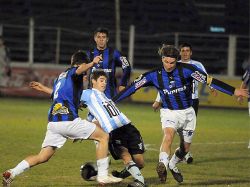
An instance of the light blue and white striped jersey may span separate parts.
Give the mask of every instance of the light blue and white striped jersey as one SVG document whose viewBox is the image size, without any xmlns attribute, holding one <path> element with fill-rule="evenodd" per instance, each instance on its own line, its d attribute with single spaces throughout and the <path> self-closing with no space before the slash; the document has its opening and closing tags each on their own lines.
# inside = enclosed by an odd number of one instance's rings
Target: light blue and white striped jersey
<svg viewBox="0 0 250 187">
<path fill-rule="evenodd" d="M 193 80 L 193 85 L 192 90 L 193 88 L 192 93 L 192 99 L 198 99 L 199 95 L 198 97 L 199 90 L 198 89 L 198 84 L 199 82 L 195 80 Z M 186 62 L 182 62 L 180 59 L 178 62 L 190 64 L 192 64 L 204 71 L 206 73 L 207 73 L 205 68 L 204 67 L 201 62 L 190 59 L 190 61 Z"/>
<path fill-rule="evenodd" d="M 104 93 L 96 89 L 92 88 L 93 89 L 89 89 L 83 90 L 81 97 L 81 102 L 82 102 L 87 105 L 87 107 L 90 112 L 93 116 L 100 124 L 103 130 L 108 133 L 115 129 L 128 124 L 132 122 L 117 108 L 112 100 L 107 98 Z"/>
</svg>

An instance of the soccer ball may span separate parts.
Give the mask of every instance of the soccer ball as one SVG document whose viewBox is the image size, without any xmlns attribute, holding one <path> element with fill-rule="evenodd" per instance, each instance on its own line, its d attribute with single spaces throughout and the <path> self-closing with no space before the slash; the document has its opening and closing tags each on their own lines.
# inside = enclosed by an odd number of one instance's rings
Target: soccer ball
<svg viewBox="0 0 250 187">
<path fill-rule="evenodd" d="M 87 181 L 92 181 L 96 180 L 97 172 L 97 167 L 96 163 L 92 162 L 86 162 L 88 163 L 84 163 L 80 168 L 80 173 L 82 178 Z"/>
</svg>

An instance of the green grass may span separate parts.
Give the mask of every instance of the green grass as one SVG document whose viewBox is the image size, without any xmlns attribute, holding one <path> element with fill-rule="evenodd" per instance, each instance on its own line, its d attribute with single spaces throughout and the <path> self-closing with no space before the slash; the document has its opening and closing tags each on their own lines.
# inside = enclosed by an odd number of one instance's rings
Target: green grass
<svg viewBox="0 0 250 187">
<path fill-rule="evenodd" d="M 127 104 L 123 103 L 118 106 L 133 122 L 141 132 L 148 150 L 145 154 L 145 167 L 142 172 L 149 186 L 167 186 L 171 187 L 182 186 L 197 186 L 246 187 L 250 186 L 250 151 L 247 147 L 249 141 L 250 123 L 247 110 L 200 109 L 197 124 L 196 133 L 193 140 L 192 151 L 194 157 L 194 161 L 193 165 L 181 164 L 178 165 L 184 177 L 184 181 L 180 186 L 176 183 L 170 173 L 168 173 L 167 184 L 159 184 L 155 168 L 158 161 L 159 147 L 161 142 L 162 136 L 159 113 L 153 112 L 149 104 L 142 105 L 138 104 Z M 49 100 L 41 100 L 0 98 L 0 134 L 1 138 L 0 151 L 0 172 L 13 167 L 30 154 L 35 154 L 39 152 L 46 131 L 47 121 L 47 112 L 50 105 Z M 96 186 L 96 182 L 85 182 L 80 176 L 79 171 L 81 164 L 87 161 L 95 161 L 95 149 L 93 141 L 86 141 L 74 144 L 69 140 L 63 148 L 59 149 L 53 158 L 47 163 L 35 167 L 17 177 L 13 183 L 13 186 L 36 187 L 75 186 Z M 113 160 L 109 170 L 123 168 L 122 162 Z M 112 186 L 125 186 L 132 181 L 131 176 L 118 185 Z M 172 150 L 178 146 L 178 137 L 176 137 Z M 81 117 L 85 117 L 87 111 L 82 111 Z"/>
</svg>

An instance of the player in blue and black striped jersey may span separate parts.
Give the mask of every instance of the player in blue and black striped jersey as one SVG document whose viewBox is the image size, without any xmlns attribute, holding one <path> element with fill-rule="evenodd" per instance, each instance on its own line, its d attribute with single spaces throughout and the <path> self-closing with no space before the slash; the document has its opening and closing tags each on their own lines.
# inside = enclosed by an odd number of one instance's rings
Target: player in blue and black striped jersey
<svg viewBox="0 0 250 187">
<path fill-rule="evenodd" d="M 122 55 L 121 52 L 116 49 L 114 49 L 110 47 L 108 47 L 109 33 L 108 29 L 104 28 L 98 28 L 94 33 L 94 38 L 96 45 L 96 47 L 88 51 L 88 55 L 91 61 L 95 56 L 97 56 L 101 55 L 103 59 L 97 64 L 93 66 L 90 70 L 90 74 L 97 69 L 102 70 L 107 73 L 108 77 L 107 83 L 107 87 L 105 91 L 105 95 L 110 99 L 115 96 L 115 95 L 126 87 L 130 78 L 131 68 L 130 64 L 125 56 Z M 116 78 L 116 69 L 117 67 L 121 67 L 123 72 L 121 78 L 119 85 L 117 85 Z M 90 75 L 89 78 L 89 82 L 91 82 L 90 79 Z"/>
<path fill-rule="evenodd" d="M 31 82 L 30 87 L 51 95 L 53 99 L 53 103 L 49 111 L 49 121 L 47 125 L 47 131 L 43 142 L 41 151 L 37 154 L 28 156 L 15 167 L 3 173 L 3 186 L 10 186 L 10 184 L 16 176 L 22 173 L 26 170 L 39 164 L 47 162 L 53 156 L 57 149 L 61 148 L 65 143 L 67 139 L 89 139 L 96 140 L 100 143 L 96 150 L 97 164 L 97 168 L 98 172 L 97 177 L 97 181 L 102 184 L 121 182 L 121 179 L 108 175 L 109 158 L 108 157 L 108 144 L 109 136 L 98 126 L 93 123 L 81 119 L 78 115 L 78 107 L 80 103 L 80 97 L 82 92 L 83 82 L 83 72 L 85 72 L 95 64 L 99 62 L 102 58 L 98 55 L 91 63 L 88 58 L 86 52 L 80 51 L 73 54 L 71 61 L 71 67 L 64 72 L 60 74 L 54 84 L 53 89 L 47 87 L 38 82 Z"/>
<path fill-rule="evenodd" d="M 176 63 L 180 52 L 173 45 L 164 45 L 159 50 L 159 54 L 163 63 L 163 66 L 151 71 L 145 73 L 140 76 L 129 86 L 112 99 L 116 102 L 121 100 L 136 92 L 139 88 L 149 86 L 154 86 L 160 94 L 162 105 L 162 109 L 160 110 L 162 127 L 164 134 L 160 150 L 159 158 L 159 162 L 156 169 L 159 177 L 162 182 L 166 182 L 167 168 L 169 168 L 175 179 L 179 182 L 183 182 L 183 177 L 176 166 L 177 163 L 181 161 L 188 152 L 191 143 L 195 128 L 196 120 L 195 112 L 192 106 L 192 83 L 194 79 L 202 83 L 204 83 L 220 91 L 229 95 L 234 95 L 238 96 L 249 97 L 249 92 L 245 89 L 237 89 L 225 83 L 210 76 L 195 65 L 182 63 Z M 177 131 L 180 136 L 180 149 L 177 149 L 170 161 L 171 144 Z"/>
</svg>

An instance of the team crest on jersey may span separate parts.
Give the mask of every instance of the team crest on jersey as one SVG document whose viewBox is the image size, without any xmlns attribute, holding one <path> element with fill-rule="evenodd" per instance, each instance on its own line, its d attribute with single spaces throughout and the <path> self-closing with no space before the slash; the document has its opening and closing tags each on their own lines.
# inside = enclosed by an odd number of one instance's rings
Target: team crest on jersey
<svg viewBox="0 0 250 187">
<path fill-rule="evenodd" d="M 206 81 L 206 76 L 202 74 L 198 71 L 196 71 L 190 75 L 192 76 L 192 77 L 198 81 L 202 83 L 205 83 Z"/>
<path fill-rule="evenodd" d="M 175 81 L 170 81 L 170 83 L 169 87 L 172 88 L 176 87 Z"/>
<path fill-rule="evenodd" d="M 58 103 L 56 104 L 55 104 L 52 111 L 52 115 L 63 114 L 68 114 L 69 112 L 68 108 L 64 106 L 62 106 L 62 103 Z"/>
<path fill-rule="evenodd" d="M 146 83 L 147 79 L 146 81 L 146 77 L 144 77 L 141 75 L 134 81 L 135 83 L 135 89 L 136 89 L 142 86 Z"/>
</svg>

